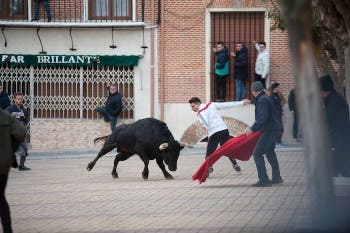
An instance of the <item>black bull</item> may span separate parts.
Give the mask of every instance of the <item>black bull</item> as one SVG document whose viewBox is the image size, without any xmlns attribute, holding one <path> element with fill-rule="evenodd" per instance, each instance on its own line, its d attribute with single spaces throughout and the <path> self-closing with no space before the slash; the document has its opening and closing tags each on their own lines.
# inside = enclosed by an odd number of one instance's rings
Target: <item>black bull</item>
<svg viewBox="0 0 350 233">
<path fill-rule="evenodd" d="M 148 168 L 149 160 L 157 159 L 155 160 L 162 171 L 166 179 L 174 179 L 166 170 L 163 161 L 167 164 L 170 171 L 177 171 L 177 161 L 179 156 L 180 150 L 187 146 L 185 143 L 180 143 L 176 141 L 165 123 L 156 119 L 150 118 L 135 121 L 134 123 L 121 125 L 116 128 L 111 135 L 97 138 L 93 141 L 95 143 L 101 140 L 105 140 L 105 143 L 94 160 L 90 162 L 87 166 L 88 171 L 92 170 L 98 159 L 115 148 L 117 148 L 117 154 L 115 158 L 112 173 L 113 178 L 118 178 L 117 167 L 119 161 L 123 161 L 129 158 L 135 154 L 139 155 L 145 166 L 141 176 L 146 180 L 148 178 L 149 172 Z"/>
</svg>

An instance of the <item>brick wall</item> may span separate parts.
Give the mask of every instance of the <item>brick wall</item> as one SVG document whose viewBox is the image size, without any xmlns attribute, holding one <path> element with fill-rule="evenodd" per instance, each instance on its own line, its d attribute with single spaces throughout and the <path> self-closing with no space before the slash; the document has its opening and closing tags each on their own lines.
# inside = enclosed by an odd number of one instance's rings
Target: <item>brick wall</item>
<svg viewBox="0 0 350 233">
<path fill-rule="evenodd" d="M 233 8 L 268 7 L 263 1 L 241 1 L 223 0 L 205 1 L 201 0 L 183 1 L 175 1 L 165 0 L 164 5 L 165 10 L 161 29 L 163 29 L 164 37 L 163 45 L 164 47 L 164 61 L 161 56 L 159 63 L 160 71 L 160 79 L 164 79 L 165 95 L 163 100 L 167 103 L 186 103 L 189 97 L 196 95 L 205 100 L 205 75 L 205 33 L 207 29 L 205 27 L 205 10 L 207 6 L 214 8 L 221 8 L 226 9 Z M 288 44 L 287 32 L 273 31 L 270 34 L 270 59 L 271 68 L 270 80 L 279 82 L 285 96 L 287 96 L 290 88 L 294 86 L 290 64 Z"/>
</svg>

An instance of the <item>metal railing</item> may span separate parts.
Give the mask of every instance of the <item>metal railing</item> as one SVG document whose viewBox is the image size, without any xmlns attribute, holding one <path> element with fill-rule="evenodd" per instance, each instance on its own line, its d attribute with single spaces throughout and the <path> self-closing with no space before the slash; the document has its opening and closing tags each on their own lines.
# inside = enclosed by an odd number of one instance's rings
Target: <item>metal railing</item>
<svg viewBox="0 0 350 233">
<path fill-rule="evenodd" d="M 31 22 L 35 23 L 40 22 L 75 23 L 98 23 L 121 22 L 132 22 L 141 21 L 136 19 L 136 8 L 137 0 L 0 0 L 0 22 L 9 22 L 13 23 L 20 22 Z"/>
</svg>

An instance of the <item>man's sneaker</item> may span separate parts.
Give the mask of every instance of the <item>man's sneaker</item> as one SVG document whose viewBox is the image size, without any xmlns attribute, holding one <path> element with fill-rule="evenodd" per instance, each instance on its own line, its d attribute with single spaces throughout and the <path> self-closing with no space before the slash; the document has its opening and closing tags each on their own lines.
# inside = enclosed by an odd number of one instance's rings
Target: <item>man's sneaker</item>
<svg viewBox="0 0 350 233">
<path fill-rule="evenodd" d="M 271 183 L 272 184 L 278 184 L 283 183 L 283 180 L 281 176 L 280 177 L 274 178 L 272 178 Z"/>
<path fill-rule="evenodd" d="M 30 168 L 23 165 L 24 166 L 19 166 L 18 169 L 20 171 L 32 170 Z"/>
<path fill-rule="evenodd" d="M 210 176 L 208 175 L 214 171 L 213 167 L 209 167 L 207 175 L 207 178 Z"/>
<path fill-rule="evenodd" d="M 276 144 L 276 148 L 284 148 L 285 146 L 285 144 L 281 142 Z"/>
<path fill-rule="evenodd" d="M 251 186 L 256 187 L 268 187 L 272 186 L 270 181 L 268 180 L 264 181 L 260 180 L 259 181 Z"/>
<path fill-rule="evenodd" d="M 239 165 L 237 164 L 233 164 L 233 168 L 236 172 L 240 173 L 238 172 L 241 172 L 241 169 Z"/>
</svg>

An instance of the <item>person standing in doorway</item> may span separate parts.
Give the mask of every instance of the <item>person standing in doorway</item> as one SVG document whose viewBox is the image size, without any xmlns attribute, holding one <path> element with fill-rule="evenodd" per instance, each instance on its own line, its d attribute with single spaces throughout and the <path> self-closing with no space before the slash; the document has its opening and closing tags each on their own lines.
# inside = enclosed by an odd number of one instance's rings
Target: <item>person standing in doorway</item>
<svg viewBox="0 0 350 233">
<path fill-rule="evenodd" d="M 40 2 L 42 2 L 44 6 L 47 17 L 47 21 L 50 22 L 51 22 L 52 18 L 51 17 L 51 13 L 49 4 L 49 0 L 34 0 L 34 7 L 35 11 L 34 18 L 33 17 L 32 21 L 39 21 L 39 8 Z"/>
<path fill-rule="evenodd" d="M 19 122 L 10 114 L 2 109 L 0 109 L 0 165 L 0 215 L 2 224 L 3 232 L 6 233 L 12 233 L 11 219 L 10 214 L 10 209 L 5 196 L 5 191 L 7 184 L 9 171 L 11 166 L 13 165 L 13 144 L 19 144 L 24 142 L 26 133 L 24 125 Z"/>
<path fill-rule="evenodd" d="M 235 58 L 234 61 L 234 73 L 233 77 L 235 81 L 236 96 L 235 101 L 240 101 L 246 98 L 245 86 L 245 82 L 248 76 L 248 50 L 246 46 L 242 43 L 240 42 L 236 44 L 236 53 L 232 52 L 231 51 L 231 56 Z"/>
<path fill-rule="evenodd" d="M 217 102 L 224 102 L 226 97 L 226 83 L 227 77 L 229 73 L 229 52 L 227 47 L 220 41 L 221 42 L 217 42 L 216 46 L 217 47 L 213 48 L 213 51 L 217 57 L 217 59 L 214 67 L 215 71 L 215 76 L 216 92 Z"/>
<path fill-rule="evenodd" d="M 250 103 L 250 101 L 248 100 L 229 102 L 220 103 L 210 102 L 206 104 L 202 104 L 200 99 L 197 97 L 193 97 L 188 101 L 192 110 L 197 114 L 199 120 L 202 124 L 207 130 L 208 134 L 208 142 L 207 147 L 206 154 L 205 158 L 209 157 L 217 148 L 219 144 L 222 145 L 232 137 L 229 134 L 228 128 L 224 122 L 218 110 L 219 109 L 234 107 L 238 106 L 242 106 Z M 241 169 L 235 160 L 230 158 L 234 170 L 240 173 Z M 209 168 L 209 173 L 213 172 L 213 167 Z"/>
<path fill-rule="evenodd" d="M 11 103 L 9 97 L 7 93 L 3 91 L 3 87 L 4 86 L 0 85 L 0 108 L 4 110 L 9 106 L 10 106 Z"/>
<path fill-rule="evenodd" d="M 116 128 L 117 123 L 118 119 L 118 115 L 122 112 L 122 98 L 118 92 L 117 91 L 117 84 L 114 83 L 109 86 L 109 93 L 107 99 L 107 100 L 104 106 L 99 106 L 94 110 L 104 117 L 104 121 L 109 122 L 110 122 L 110 126 L 112 133 Z"/>
<path fill-rule="evenodd" d="M 262 41 L 258 43 L 254 41 L 253 42 L 253 43 L 258 53 L 255 65 L 255 70 L 254 81 L 260 81 L 263 85 L 264 89 L 266 89 L 266 81 L 268 77 L 270 65 L 270 57 L 269 52 L 266 47 L 266 43 L 263 41 Z"/>
<path fill-rule="evenodd" d="M 6 109 L 12 114 L 12 115 L 26 127 L 28 126 L 29 120 L 27 110 L 24 106 L 23 103 L 23 94 L 19 92 L 18 92 L 14 94 L 14 103 Z M 25 162 L 28 155 L 28 151 L 26 142 L 22 142 L 19 146 L 15 153 L 16 156 L 20 157 L 20 163 L 18 168 L 21 172 L 22 171 L 30 170 L 30 168 L 25 166 Z"/>
<path fill-rule="evenodd" d="M 251 90 L 253 95 L 256 99 L 255 104 L 255 121 L 253 125 L 245 130 L 245 135 L 250 135 L 254 131 L 260 131 L 262 132 L 254 149 L 253 155 L 257 170 L 258 174 L 258 182 L 252 185 L 254 187 L 262 187 L 271 186 L 271 184 L 276 184 L 283 183 L 283 179 L 280 175 L 279 165 L 275 151 L 275 147 L 277 140 L 280 135 L 282 131 L 282 123 L 280 119 L 276 109 L 271 98 L 265 94 L 263 84 L 259 81 L 254 81 L 251 86 Z M 265 165 L 264 155 L 265 153 L 266 157 L 272 168 L 272 179 L 271 182 L 268 176 Z"/>
</svg>

